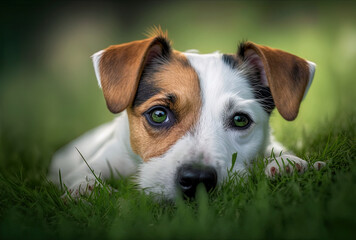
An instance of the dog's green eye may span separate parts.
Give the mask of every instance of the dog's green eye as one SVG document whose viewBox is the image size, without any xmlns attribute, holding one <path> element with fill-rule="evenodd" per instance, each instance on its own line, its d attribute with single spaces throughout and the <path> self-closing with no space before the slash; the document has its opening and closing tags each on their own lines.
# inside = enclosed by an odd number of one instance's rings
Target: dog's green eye
<svg viewBox="0 0 356 240">
<path fill-rule="evenodd" d="M 157 129 L 158 130 L 163 129 L 167 129 L 174 125 L 176 121 L 175 115 L 174 114 L 168 107 L 159 105 L 156 105 L 147 110 L 143 115 L 144 115 L 147 121 L 150 126 Z"/>
<path fill-rule="evenodd" d="M 152 112 L 151 115 L 152 120 L 156 123 L 163 123 L 167 118 L 167 113 L 165 111 L 161 110 L 156 110 Z"/>
<path fill-rule="evenodd" d="M 237 114 L 239 115 L 235 115 L 233 121 L 234 119 L 234 123 L 236 127 L 240 128 L 244 128 L 248 126 L 250 122 L 249 118 L 246 115 L 242 114 Z"/>
</svg>

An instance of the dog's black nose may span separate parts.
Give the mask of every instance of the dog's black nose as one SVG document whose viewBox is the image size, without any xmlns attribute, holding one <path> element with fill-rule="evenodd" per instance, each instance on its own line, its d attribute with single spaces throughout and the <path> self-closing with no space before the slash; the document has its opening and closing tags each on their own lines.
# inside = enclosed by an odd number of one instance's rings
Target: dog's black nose
<svg viewBox="0 0 356 240">
<path fill-rule="evenodd" d="M 194 165 L 184 165 L 178 169 L 177 175 L 177 179 L 178 187 L 186 197 L 190 198 L 194 198 L 195 196 L 197 186 L 202 183 L 205 187 L 208 192 L 216 187 L 217 181 L 217 174 L 216 170 L 212 167 L 208 166 Z"/>
</svg>

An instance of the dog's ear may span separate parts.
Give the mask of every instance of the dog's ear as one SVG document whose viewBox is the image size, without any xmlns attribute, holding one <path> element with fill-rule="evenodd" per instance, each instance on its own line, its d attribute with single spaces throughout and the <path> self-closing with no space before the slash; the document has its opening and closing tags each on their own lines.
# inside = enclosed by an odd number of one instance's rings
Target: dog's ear
<svg viewBox="0 0 356 240">
<path fill-rule="evenodd" d="M 106 49 L 96 53 L 92 56 L 96 75 L 100 87 L 102 88 L 107 105 L 110 111 L 114 113 L 118 113 L 126 109 L 133 102 L 144 67 L 154 59 L 160 57 L 168 57 L 171 51 L 169 40 L 164 36 L 156 36 L 144 40 L 136 41 L 124 44 L 110 46 Z"/>
<path fill-rule="evenodd" d="M 281 50 L 275 49 L 250 42 L 245 42 L 239 45 L 238 55 L 242 60 L 259 72 L 261 84 L 269 87 L 276 107 L 283 118 L 290 121 L 295 119 L 297 117 L 301 101 L 306 94 L 310 86 L 314 76 L 315 70 L 315 64 L 296 56 Z"/>
</svg>

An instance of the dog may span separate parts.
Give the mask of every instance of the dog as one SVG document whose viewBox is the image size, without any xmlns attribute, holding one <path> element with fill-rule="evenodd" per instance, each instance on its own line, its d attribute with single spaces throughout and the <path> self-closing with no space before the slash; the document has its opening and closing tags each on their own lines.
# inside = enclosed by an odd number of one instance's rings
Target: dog
<svg viewBox="0 0 356 240">
<path fill-rule="evenodd" d="M 174 200 L 180 193 L 189 198 L 194 198 L 198 184 L 202 184 L 208 192 L 221 184 L 228 175 L 228 170 L 244 173 L 254 160 L 262 156 L 268 160 L 264 174 L 272 178 L 278 175 L 291 173 L 295 171 L 302 173 L 308 169 L 308 162 L 297 157 L 288 151 L 273 138 L 269 125 L 269 118 L 275 107 L 284 119 L 291 121 L 297 117 L 301 101 L 306 95 L 314 77 L 316 65 L 312 62 L 303 59 L 287 52 L 247 41 L 240 43 L 236 54 L 224 54 L 217 52 L 209 54 L 200 54 L 196 51 L 181 52 L 173 49 L 166 33 L 159 29 L 152 35 L 142 40 L 111 46 L 94 54 L 92 58 L 98 83 L 102 89 L 108 109 L 113 113 L 119 113 L 118 117 L 111 122 L 98 127 L 75 140 L 54 154 L 49 173 L 49 179 L 56 184 L 65 184 L 71 197 L 77 198 L 92 191 L 97 182 L 95 175 L 102 178 L 136 176 L 138 185 L 143 191 L 163 199 Z M 316 162 L 312 167 L 319 169 L 324 166 L 325 162 Z M 236 163 L 231 162 L 233 153 L 237 153 Z M 86 165 L 82 158 L 86 159 Z"/>
</svg>

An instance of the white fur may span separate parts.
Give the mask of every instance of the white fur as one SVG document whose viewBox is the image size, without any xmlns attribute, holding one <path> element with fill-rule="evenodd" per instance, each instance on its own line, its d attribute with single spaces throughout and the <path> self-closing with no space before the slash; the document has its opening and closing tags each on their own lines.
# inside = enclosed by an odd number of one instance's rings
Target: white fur
<svg viewBox="0 0 356 240">
<path fill-rule="evenodd" d="M 102 51 L 99 51 L 91 56 L 93 61 L 94 69 L 98 83 L 98 84 L 101 89 L 102 85 L 101 82 L 101 78 L 99 68 L 100 61 L 101 57 L 104 52 L 104 50 L 100 50 Z"/>
<path fill-rule="evenodd" d="M 52 181 L 58 183 L 58 169 L 61 170 L 63 182 L 73 192 L 72 196 L 77 197 L 81 189 L 91 186 L 95 183 L 93 175 L 81 158 L 75 147 L 81 152 L 97 176 L 104 178 L 110 177 L 110 168 L 114 169 L 114 175 L 127 176 L 136 172 L 137 182 L 144 191 L 169 199 L 174 199 L 176 195 L 176 172 L 179 166 L 185 163 L 200 163 L 214 167 L 217 172 L 219 184 L 227 175 L 227 171 L 231 166 L 231 158 L 233 153 L 237 152 L 237 160 L 233 170 L 243 172 L 250 163 L 260 155 L 270 156 L 272 148 L 276 155 L 285 150 L 282 145 L 274 141 L 269 129 L 269 116 L 254 97 L 252 90 L 243 72 L 233 69 L 222 61 L 222 54 L 216 53 L 202 55 L 194 53 L 184 53 L 199 76 L 201 90 L 202 106 L 199 119 L 194 127 L 182 137 L 164 154 L 144 162 L 131 150 L 129 124 L 127 115 L 125 111 L 111 123 L 98 128 L 71 143 L 54 155 L 49 176 Z M 226 121 L 237 112 L 242 112 L 248 114 L 254 122 L 249 129 L 241 130 L 226 128 Z M 93 55 L 94 68 L 100 86 L 99 62 L 103 52 L 101 51 Z M 313 68 L 310 73 L 315 73 Z"/>
<path fill-rule="evenodd" d="M 316 68 L 316 64 L 312 62 L 308 61 L 307 60 L 309 67 L 309 80 L 306 88 L 304 92 L 303 99 L 304 99 L 308 92 L 313 80 Z"/>
<path fill-rule="evenodd" d="M 48 179 L 59 185 L 59 169 L 62 181 L 74 195 L 76 190 L 86 188 L 86 185 L 94 183 L 95 177 L 87 166 L 79 153 L 80 152 L 93 170 L 96 176 L 107 180 L 113 173 L 113 177 L 126 177 L 133 174 L 136 170 L 138 164 L 142 161 L 141 158 L 132 152 L 129 139 L 129 129 L 126 111 L 123 111 L 115 120 L 110 123 L 104 124 L 73 141 L 56 153 L 53 158 L 51 164 Z"/>
</svg>

